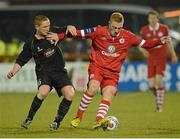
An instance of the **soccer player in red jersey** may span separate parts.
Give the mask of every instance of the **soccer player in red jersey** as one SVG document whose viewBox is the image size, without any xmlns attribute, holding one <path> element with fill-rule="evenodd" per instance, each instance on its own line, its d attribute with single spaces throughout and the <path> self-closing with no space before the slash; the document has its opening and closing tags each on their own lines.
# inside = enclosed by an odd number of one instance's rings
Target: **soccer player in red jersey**
<svg viewBox="0 0 180 139">
<path fill-rule="evenodd" d="M 108 26 L 98 26 L 93 28 L 89 28 L 75 31 L 74 26 L 68 29 L 72 35 L 77 35 L 75 36 L 92 40 L 92 50 L 90 56 L 90 62 L 88 71 L 89 75 L 89 79 L 87 91 L 83 95 L 75 118 L 71 122 L 72 127 L 78 127 L 82 119 L 84 113 L 88 107 L 99 88 L 101 89 L 102 96 L 102 100 L 99 105 L 96 117 L 96 121 L 93 127 L 95 129 L 102 127 L 104 130 L 110 122 L 105 119 L 105 115 L 106 115 L 109 109 L 111 101 L 114 95 L 116 95 L 119 76 L 120 71 L 123 63 L 128 54 L 128 49 L 132 46 L 148 48 L 154 47 L 154 46 L 165 43 L 169 39 L 165 37 L 164 38 L 151 41 L 146 41 L 142 39 L 137 37 L 131 32 L 127 30 L 123 29 L 124 18 L 122 14 L 118 12 L 114 12 L 110 17 L 109 24 Z M 64 35 L 62 34 L 50 34 L 48 38 L 56 40 Z"/>
<path fill-rule="evenodd" d="M 163 79 L 167 61 L 168 51 L 169 51 L 171 55 L 172 63 L 176 63 L 177 61 L 176 53 L 175 52 L 172 43 L 173 42 L 169 39 L 168 43 L 163 45 L 160 45 L 157 47 L 150 49 L 147 50 L 143 48 L 140 48 L 140 50 L 147 59 L 148 74 L 149 86 L 150 90 L 152 90 L 152 91 L 156 97 L 156 111 L 158 112 L 162 112 L 162 109 L 164 96 Z M 143 39 L 146 40 L 156 40 L 164 36 L 168 36 L 168 27 L 165 25 L 158 22 L 158 15 L 159 15 L 157 11 L 156 11 L 153 10 L 148 13 L 148 20 L 149 24 L 141 28 L 140 33 Z"/>
</svg>

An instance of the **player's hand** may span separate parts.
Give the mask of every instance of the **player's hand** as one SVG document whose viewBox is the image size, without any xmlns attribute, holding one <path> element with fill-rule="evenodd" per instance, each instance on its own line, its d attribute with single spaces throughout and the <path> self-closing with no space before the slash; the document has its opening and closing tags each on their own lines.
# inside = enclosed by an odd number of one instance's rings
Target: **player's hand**
<svg viewBox="0 0 180 139">
<path fill-rule="evenodd" d="M 163 44 L 167 44 L 171 42 L 171 38 L 168 36 L 164 36 L 160 38 L 160 39 Z"/>
<path fill-rule="evenodd" d="M 144 57 L 147 58 L 148 58 L 150 54 L 149 53 L 148 51 L 144 51 L 143 54 Z"/>
<path fill-rule="evenodd" d="M 58 35 L 57 33 L 49 32 L 48 33 L 46 36 L 48 41 L 49 40 L 53 45 L 54 42 L 55 46 L 59 40 Z"/>
<path fill-rule="evenodd" d="M 11 71 L 7 74 L 7 78 L 10 79 L 16 74 L 12 71 Z"/>
<path fill-rule="evenodd" d="M 76 27 L 72 25 L 69 25 L 67 26 L 66 35 L 68 32 L 71 33 L 72 36 L 76 36 L 77 35 L 76 28 Z"/>
<path fill-rule="evenodd" d="M 171 59 L 172 63 L 175 64 L 176 64 L 178 60 L 176 55 L 173 55 Z"/>
</svg>

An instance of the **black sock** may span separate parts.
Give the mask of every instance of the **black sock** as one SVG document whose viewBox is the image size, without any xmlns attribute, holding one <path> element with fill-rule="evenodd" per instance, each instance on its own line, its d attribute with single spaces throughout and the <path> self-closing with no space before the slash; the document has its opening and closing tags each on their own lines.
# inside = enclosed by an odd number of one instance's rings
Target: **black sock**
<svg viewBox="0 0 180 139">
<path fill-rule="evenodd" d="M 38 95 L 36 95 L 33 100 L 30 108 L 29 113 L 27 118 L 31 119 L 32 120 L 37 111 L 40 107 L 43 101 L 44 100 L 40 100 L 37 96 Z"/>
<path fill-rule="evenodd" d="M 57 116 L 55 118 L 54 122 L 60 123 L 63 119 L 67 113 L 71 105 L 72 101 L 70 101 L 65 98 L 64 97 L 60 104 L 58 109 Z"/>
</svg>

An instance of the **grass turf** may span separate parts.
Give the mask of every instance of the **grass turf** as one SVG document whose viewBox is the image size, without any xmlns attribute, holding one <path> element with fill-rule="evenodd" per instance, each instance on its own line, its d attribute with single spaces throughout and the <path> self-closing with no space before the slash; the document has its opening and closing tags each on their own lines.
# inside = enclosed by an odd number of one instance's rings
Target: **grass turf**
<svg viewBox="0 0 180 139">
<path fill-rule="evenodd" d="M 92 130 L 92 126 L 94 122 L 97 109 L 99 103 L 102 97 L 98 93 L 94 98 L 92 103 L 89 107 L 84 116 L 84 118 L 79 127 L 75 129 L 70 126 L 70 122 L 74 117 L 78 107 L 82 94 L 83 93 L 77 93 L 73 102 L 70 110 L 65 118 L 61 124 L 60 128 L 55 132 L 49 131 L 49 125 L 54 119 L 60 100 L 55 93 L 50 94 L 43 103 L 42 106 L 37 113 L 33 121 L 28 130 L 21 128 L 20 125 L 22 121 L 26 116 L 30 106 L 33 98 L 36 94 L 28 93 L 30 94 L 24 93 L 11 94 L 7 93 L 0 93 L 0 138 L 20 137 L 29 138 L 27 137 L 35 138 L 33 137 L 50 138 L 104 138 L 133 137 L 158 137 L 156 138 L 163 137 L 180 137 L 180 93 L 166 93 L 165 98 L 164 111 L 161 113 L 155 113 L 155 100 L 153 95 L 148 93 L 121 93 L 114 97 L 113 101 L 109 110 L 108 115 L 112 115 L 117 117 L 120 122 L 120 127 L 117 131 L 107 132 L 109 131 L 104 132 L 103 130 Z"/>
</svg>

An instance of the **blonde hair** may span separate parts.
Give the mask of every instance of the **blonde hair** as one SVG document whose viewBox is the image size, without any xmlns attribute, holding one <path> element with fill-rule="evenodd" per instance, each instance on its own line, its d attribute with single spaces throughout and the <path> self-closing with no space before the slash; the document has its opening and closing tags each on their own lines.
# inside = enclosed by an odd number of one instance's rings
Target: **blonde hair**
<svg viewBox="0 0 180 139">
<path fill-rule="evenodd" d="M 42 15 L 39 15 L 35 17 L 34 22 L 34 26 L 39 26 L 40 25 L 42 21 L 46 21 L 50 19 L 46 16 Z"/>
<path fill-rule="evenodd" d="M 114 21 L 119 23 L 124 22 L 124 18 L 122 14 L 119 12 L 115 12 L 111 14 L 109 22 L 110 20 L 110 22 Z"/>
<path fill-rule="evenodd" d="M 155 16 L 159 17 L 159 13 L 155 10 L 150 10 L 148 13 L 148 15 L 157 15 Z"/>
</svg>

